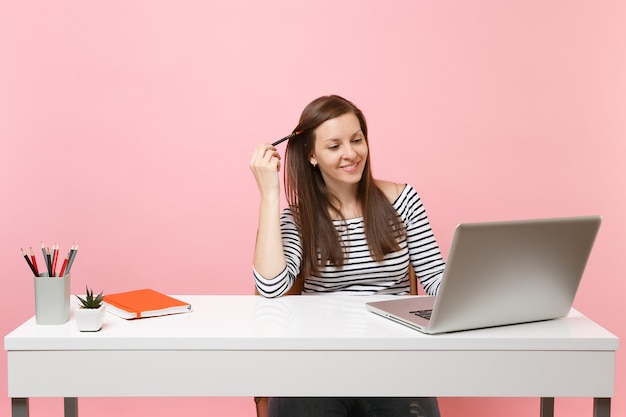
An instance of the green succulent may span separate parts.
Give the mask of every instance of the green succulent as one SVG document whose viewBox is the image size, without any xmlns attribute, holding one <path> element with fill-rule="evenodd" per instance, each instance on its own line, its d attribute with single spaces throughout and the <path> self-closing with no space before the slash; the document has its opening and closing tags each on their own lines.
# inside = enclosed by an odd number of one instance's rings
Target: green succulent
<svg viewBox="0 0 626 417">
<path fill-rule="evenodd" d="M 81 298 L 80 296 L 76 295 L 76 296 L 80 301 L 82 305 L 82 308 L 91 309 L 95 309 L 99 308 L 102 304 L 103 300 L 103 292 L 101 292 L 96 296 L 93 295 L 93 291 L 86 287 L 86 294 L 85 298 Z"/>
</svg>

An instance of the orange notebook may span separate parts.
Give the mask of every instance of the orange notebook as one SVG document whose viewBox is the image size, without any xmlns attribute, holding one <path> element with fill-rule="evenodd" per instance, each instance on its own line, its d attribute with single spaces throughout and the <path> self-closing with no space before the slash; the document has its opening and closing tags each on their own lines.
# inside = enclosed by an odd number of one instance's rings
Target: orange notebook
<svg viewBox="0 0 626 417">
<path fill-rule="evenodd" d="M 191 305 L 183 301 L 174 298 L 151 289 L 143 289 L 131 291 L 105 295 L 103 299 L 107 311 L 125 319 L 130 319 L 161 316 L 165 315 L 190 312 L 191 310 Z"/>
</svg>

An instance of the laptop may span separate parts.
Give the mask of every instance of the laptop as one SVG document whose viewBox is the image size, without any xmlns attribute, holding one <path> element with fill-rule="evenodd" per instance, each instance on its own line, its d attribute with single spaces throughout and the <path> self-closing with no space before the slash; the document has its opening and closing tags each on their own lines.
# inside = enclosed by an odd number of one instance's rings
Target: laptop
<svg viewBox="0 0 626 417">
<path fill-rule="evenodd" d="M 576 217 L 460 224 L 456 228 L 439 290 L 436 296 L 405 297 L 396 299 L 365 303 L 369 311 L 428 334 L 434 334 L 546 320 L 563 317 L 570 311 L 601 222 L 601 216 Z"/>
</svg>

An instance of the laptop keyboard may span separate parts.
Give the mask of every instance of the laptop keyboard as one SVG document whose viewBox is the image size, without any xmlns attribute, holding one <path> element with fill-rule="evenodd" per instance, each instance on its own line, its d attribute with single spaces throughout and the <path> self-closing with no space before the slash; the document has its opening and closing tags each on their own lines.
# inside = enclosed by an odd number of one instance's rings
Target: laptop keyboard
<svg viewBox="0 0 626 417">
<path fill-rule="evenodd" d="M 410 313 L 428 320 L 430 320 L 432 312 L 432 309 L 428 309 L 426 310 L 422 310 L 410 311 Z"/>
</svg>

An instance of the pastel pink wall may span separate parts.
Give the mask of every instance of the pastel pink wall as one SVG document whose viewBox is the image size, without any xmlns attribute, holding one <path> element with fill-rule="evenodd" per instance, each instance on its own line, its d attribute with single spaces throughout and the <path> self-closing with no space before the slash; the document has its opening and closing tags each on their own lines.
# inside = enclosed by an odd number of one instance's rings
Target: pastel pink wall
<svg viewBox="0 0 626 417">
<path fill-rule="evenodd" d="M 446 253 L 455 224 L 465 221 L 592 214 L 602 214 L 605 219 L 575 306 L 620 337 L 626 336 L 624 321 L 626 202 L 624 184 L 626 160 L 626 3 L 619 1 L 413 1 L 376 2 L 204 1 L 1 1 L 0 6 L 0 255 L 5 287 L 0 293 L 1 332 L 3 336 L 34 313 L 32 281 L 19 248 L 57 242 L 66 249 L 75 241 L 82 246 L 73 271 L 72 292 L 82 292 L 86 284 L 110 292 L 148 286 L 173 294 L 251 294 L 250 264 L 257 217 L 257 189 L 247 166 L 252 148 L 262 141 L 270 142 L 292 131 L 303 105 L 320 94 L 337 93 L 354 100 L 368 116 L 374 170 L 377 177 L 413 184 L 424 199 L 440 244 Z M 81 413 L 91 416 L 167 416 L 172 414 L 252 416 L 251 399 L 81 399 Z M 445 416 L 521 416 L 536 411 L 538 399 L 479 399 L 445 398 L 440 401 Z M 614 416 L 626 414 L 626 363 L 623 350 L 618 352 Z M 588 416 L 592 410 L 590 399 L 557 399 L 557 416 Z M 60 400 L 37 399 L 30 402 L 33 416 L 62 410 Z M 0 384 L 0 415 L 9 413 L 5 377 Z M 6 355 L 2 352 L 0 375 L 6 375 Z"/>
</svg>

